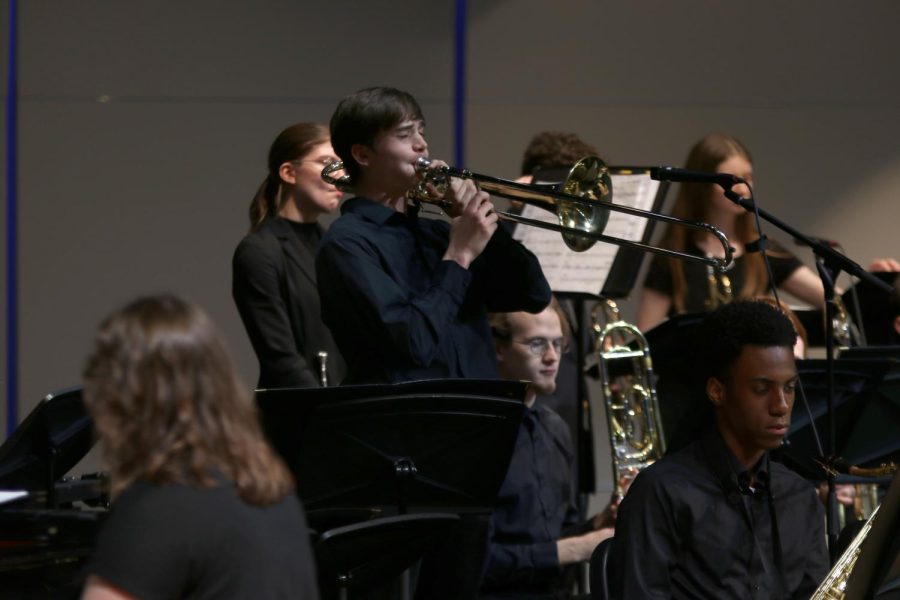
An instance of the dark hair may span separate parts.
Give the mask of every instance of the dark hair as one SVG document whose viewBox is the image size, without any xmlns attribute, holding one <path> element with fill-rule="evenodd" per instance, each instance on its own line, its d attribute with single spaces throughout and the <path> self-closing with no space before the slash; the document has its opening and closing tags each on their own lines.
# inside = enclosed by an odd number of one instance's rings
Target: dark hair
<svg viewBox="0 0 900 600">
<path fill-rule="evenodd" d="M 699 140 L 689 151 L 684 168 L 692 171 L 715 172 L 720 164 L 734 156 L 741 156 L 752 164 L 752 157 L 748 149 L 734 136 L 714 132 Z M 704 221 L 710 204 L 707 200 L 711 184 L 687 182 L 681 184 L 672 212 L 672 216 L 693 221 Z M 753 298 L 765 292 L 768 280 L 762 253 L 745 253 L 744 258 L 745 274 L 739 297 L 743 299 Z M 686 281 L 682 261 L 670 257 L 669 263 L 673 289 L 672 299 L 676 314 L 685 312 Z M 666 248 L 684 252 L 689 242 L 687 228 L 669 225 L 666 230 L 661 245 Z M 744 245 L 758 238 L 752 213 L 746 211 L 737 218 L 735 236 Z M 770 249 L 769 254 L 776 254 Z"/>
<path fill-rule="evenodd" d="M 333 148 L 343 163 L 351 184 L 357 183 L 360 171 L 359 166 L 353 158 L 351 150 L 355 144 L 372 146 L 378 134 L 393 127 L 406 120 L 424 120 L 422 110 L 413 96 L 406 92 L 390 87 L 372 87 L 360 90 L 344 98 L 338 105 L 330 121 L 330 131 Z"/>
<path fill-rule="evenodd" d="M 573 133 L 548 131 L 535 134 L 525 151 L 521 167 L 521 175 L 533 175 L 538 169 L 567 168 L 573 166 L 577 161 L 586 156 L 598 156 L 598 150 Z"/>
<path fill-rule="evenodd" d="M 249 209 L 250 231 L 255 231 L 267 217 L 276 215 L 281 208 L 284 201 L 280 192 L 281 179 L 279 172 L 280 166 L 286 162 L 295 161 L 303 158 L 316 146 L 329 140 L 329 133 L 325 125 L 316 123 L 302 122 L 282 130 L 273 142 L 268 152 L 268 174 L 254 196 Z"/>
<path fill-rule="evenodd" d="M 805 358 L 809 350 L 808 335 L 806 329 L 795 312 L 782 300 L 777 300 L 773 297 L 769 296 L 766 296 L 755 299 L 761 302 L 767 303 L 783 313 L 791 322 L 799 339 L 803 342 L 804 354 L 803 358 Z"/>
<path fill-rule="evenodd" d="M 208 488 L 217 485 L 216 476 L 225 476 L 245 502 L 255 505 L 272 504 L 293 491 L 293 481 L 286 467 L 264 439 L 251 396 L 239 379 L 221 338 L 209 318 L 197 307 L 170 294 L 141 298 L 112 313 L 100 326 L 84 370 L 84 400 L 103 445 L 111 476 L 111 495 L 113 499 L 137 480 L 159 485 L 176 483 Z"/>
<path fill-rule="evenodd" d="M 768 302 L 752 300 L 740 300 L 722 306 L 706 315 L 700 329 L 698 353 L 703 357 L 700 363 L 704 380 L 710 377 L 724 378 L 731 366 L 740 354 L 745 346 L 784 347 L 792 350 L 797 338 L 797 334 L 789 318 Z"/>
</svg>

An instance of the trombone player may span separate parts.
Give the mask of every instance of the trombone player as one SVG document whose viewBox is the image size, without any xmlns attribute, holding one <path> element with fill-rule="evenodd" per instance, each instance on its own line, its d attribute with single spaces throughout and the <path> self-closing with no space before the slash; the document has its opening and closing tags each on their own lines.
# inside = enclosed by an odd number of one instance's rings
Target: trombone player
<svg viewBox="0 0 900 600">
<path fill-rule="evenodd" d="M 343 164 L 355 195 L 341 206 L 342 216 L 334 222 L 322 241 L 315 261 L 323 316 L 349 366 L 345 383 L 390 383 L 421 379 L 454 378 L 498 378 L 487 311 L 518 311 L 539 312 L 550 303 L 550 290 L 536 257 L 497 225 L 497 218 L 488 195 L 469 181 L 453 179 L 443 197 L 450 205 L 451 222 L 420 217 L 407 204 L 407 192 L 422 180 L 415 163 L 429 154 L 422 109 L 409 93 L 384 86 L 360 90 L 341 101 L 330 122 L 332 145 Z M 420 598 L 474 598 L 478 589 L 487 536 L 487 518 L 466 518 L 459 534 L 424 559 L 415 595 Z"/>
<path fill-rule="evenodd" d="M 443 198 L 451 205 L 451 223 L 420 217 L 407 204 L 407 192 L 421 181 L 415 162 L 428 156 L 424 117 L 418 104 L 409 93 L 385 87 L 363 89 L 342 100 L 331 119 L 332 142 L 356 194 L 341 207 L 342 214 L 322 240 L 316 262 L 323 316 L 348 364 L 347 383 L 386 383 L 439 378 L 497 378 L 486 311 L 540 311 L 550 302 L 550 290 L 535 256 L 498 227 L 490 197 L 470 182 L 453 178 Z"/>
</svg>

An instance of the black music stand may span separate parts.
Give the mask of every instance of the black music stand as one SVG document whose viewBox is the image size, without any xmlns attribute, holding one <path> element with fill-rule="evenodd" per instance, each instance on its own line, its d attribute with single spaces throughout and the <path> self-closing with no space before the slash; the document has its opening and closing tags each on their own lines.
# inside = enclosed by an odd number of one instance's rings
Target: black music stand
<svg viewBox="0 0 900 600">
<path fill-rule="evenodd" d="M 0 447 L 0 488 L 47 492 L 47 505 L 54 506 L 56 502 L 54 483 L 83 458 L 95 444 L 92 421 L 85 410 L 80 387 L 72 387 L 48 395 L 40 401 L 13 433 Z"/>
<path fill-rule="evenodd" d="M 713 418 L 712 406 L 706 397 L 705 383 L 695 376 L 698 371 L 696 361 L 700 354 L 696 346 L 700 326 L 706 313 L 689 313 L 674 316 L 646 332 L 645 337 L 649 346 L 657 381 L 656 389 L 667 453 L 671 453 L 693 441 Z"/>
<path fill-rule="evenodd" d="M 860 547 L 860 552 L 848 579 L 844 597 L 848 600 L 863 598 L 897 598 L 897 594 L 900 589 L 900 537 L 897 532 L 900 528 L 900 473 L 896 473 L 883 500 L 878 513 L 875 517 L 871 529 Z"/>
<path fill-rule="evenodd" d="M 894 362 L 882 359 L 835 359 L 834 364 L 835 453 L 849 464 L 862 466 L 893 458 L 900 450 L 900 378 L 889 373 Z M 794 407 L 791 427 L 787 438 L 789 442 L 778 453 L 785 464 L 809 479 L 824 480 L 827 475 L 813 457 L 820 456 L 810 423 L 809 416 L 798 399 Z M 797 366 L 810 410 L 818 430 L 823 430 L 827 417 L 827 400 L 828 386 L 826 361 L 822 359 L 798 361 Z M 849 482 L 848 477 L 838 477 L 840 482 Z"/>
<path fill-rule="evenodd" d="M 859 281 L 850 289 L 842 294 L 842 299 L 850 316 L 860 315 L 862 322 L 856 324 L 862 330 L 867 345 L 874 346 L 886 346 L 900 344 L 900 335 L 895 331 L 894 321 L 898 314 L 898 289 L 900 273 L 894 272 L 878 272 L 870 274 L 894 289 L 893 298 L 888 294 L 868 281 L 863 280 Z"/>
<path fill-rule="evenodd" d="M 256 393 L 264 427 L 271 441 L 295 475 L 299 495 L 312 518 L 317 510 L 373 508 L 389 512 L 432 512 L 470 514 L 485 519 L 494 506 L 512 454 L 525 407 L 523 401 L 527 387 L 525 382 L 461 380 L 436 380 L 395 384 L 288 390 L 261 390 Z M 455 558 L 470 576 L 477 577 L 469 562 L 481 562 L 475 555 L 468 560 Z M 408 597 L 407 580 L 402 581 L 402 596 Z"/>
<path fill-rule="evenodd" d="M 897 315 L 896 296 L 893 298 L 882 289 L 865 280 L 857 281 L 850 289 L 843 293 L 841 297 L 848 314 L 862 335 L 861 346 L 854 348 L 871 348 L 873 352 L 878 352 L 877 348 L 891 348 L 895 356 L 900 349 L 900 335 L 894 330 L 894 320 Z M 824 311 L 818 309 L 794 310 L 794 312 L 807 331 L 809 346 L 825 346 L 825 330 Z M 893 272 L 875 272 L 870 275 L 890 286 L 896 286 L 900 274 Z"/>
<path fill-rule="evenodd" d="M 307 509 L 372 507 L 404 513 L 428 510 L 446 512 L 490 512 L 505 475 L 525 408 L 523 403 L 526 387 L 524 382 L 456 380 L 436 380 L 387 385 L 345 386 L 334 388 L 265 390 L 256 392 L 264 427 L 275 449 L 282 455 L 297 480 L 299 494 Z"/>
</svg>

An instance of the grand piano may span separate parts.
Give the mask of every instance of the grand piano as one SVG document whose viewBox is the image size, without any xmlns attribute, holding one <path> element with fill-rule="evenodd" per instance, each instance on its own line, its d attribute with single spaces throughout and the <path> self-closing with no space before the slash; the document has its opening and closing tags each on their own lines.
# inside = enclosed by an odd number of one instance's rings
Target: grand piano
<svg viewBox="0 0 900 600">
<path fill-rule="evenodd" d="M 71 388 L 45 396 L 0 448 L 0 584 L 0 595 L 4 598 L 78 598 L 84 578 L 82 570 L 89 556 L 107 507 L 103 491 L 103 475 L 95 474 L 74 478 L 65 476 L 88 452 L 94 444 L 92 425 L 83 405 L 80 388 Z"/>
</svg>

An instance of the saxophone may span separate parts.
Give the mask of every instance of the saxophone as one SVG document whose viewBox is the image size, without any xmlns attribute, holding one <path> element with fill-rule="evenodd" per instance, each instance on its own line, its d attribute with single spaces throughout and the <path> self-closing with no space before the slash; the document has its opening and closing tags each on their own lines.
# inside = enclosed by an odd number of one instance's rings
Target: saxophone
<svg viewBox="0 0 900 600">
<path fill-rule="evenodd" d="M 836 295 L 834 299 L 835 312 L 833 318 L 833 329 L 835 341 L 841 346 L 847 347 L 855 345 L 865 345 L 861 340 L 859 330 L 850 316 L 848 312 L 845 304 L 840 296 Z"/>
<path fill-rule="evenodd" d="M 872 528 L 880 507 L 877 505 L 856 536 L 834 565 L 831 570 L 809 600 L 842 600 L 845 596 L 851 574 L 861 552 L 862 546 Z M 839 473 L 845 473 L 860 477 L 880 477 L 897 473 L 898 465 L 892 462 L 884 463 L 877 467 L 865 468 L 849 465 L 842 459 L 837 458 L 821 463 L 823 467 L 833 475 Z M 893 493 L 896 501 L 896 490 L 897 479 L 895 478 L 884 500 L 889 502 Z"/>
<path fill-rule="evenodd" d="M 717 273 L 716 270 L 708 266 L 707 269 L 708 297 L 705 302 L 707 311 L 711 311 L 722 305 L 730 303 L 733 299 L 733 292 L 729 276 L 725 272 Z"/>
<path fill-rule="evenodd" d="M 609 430 L 615 487 L 614 497 L 621 499 L 630 483 L 639 471 L 661 457 L 666 451 L 656 394 L 652 363 L 646 339 L 637 327 L 620 319 L 617 305 L 611 300 L 605 300 L 594 307 L 591 314 L 594 334 L 594 346 L 602 387 Z M 610 376 L 610 364 L 620 361 L 631 362 L 626 374 Z M 630 339 L 636 350 L 627 344 Z"/>
<path fill-rule="evenodd" d="M 877 507 L 851 543 L 832 568 L 824 580 L 809 600 L 843 600 L 851 572 L 859 557 L 862 545 L 871 529 L 878 511 Z"/>
</svg>

